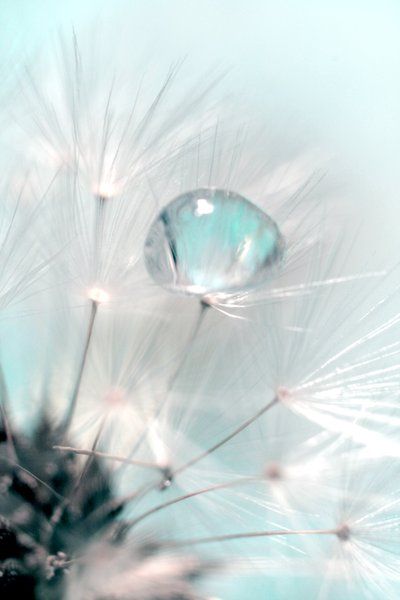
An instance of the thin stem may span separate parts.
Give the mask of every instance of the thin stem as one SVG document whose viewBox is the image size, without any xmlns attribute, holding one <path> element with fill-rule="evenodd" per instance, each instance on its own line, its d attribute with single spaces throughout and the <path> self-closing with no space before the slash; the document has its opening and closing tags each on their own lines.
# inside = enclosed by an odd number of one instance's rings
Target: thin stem
<svg viewBox="0 0 400 600">
<path fill-rule="evenodd" d="M 96 450 L 101 435 L 103 431 L 106 420 L 106 416 L 104 416 L 101 422 L 100 426 L 93 443 L 91 448 L 92 452 L 89 455 L 85 463 L 79 478 L 75 486 L 70 499 L 74 497 L 81 485 L 83 480 L 89 469 L 94 459 L 94 454 Z"/>
<path fill-rule="evenodd" d="M 94 456 L 95 457 L 107 459 L 131 465 L 160 470 L 160 465 L 156 463 L 147 462 L 143 461 L 135 460 L 120 456 L 108 454 L 103 452 L 93 450 L 81 449 L 68 446 L 64 446 L 54 445 L 53 449 L 65 452 L 71 452 L 78 455 Z"/>
<path fill-rule="evenodd" d="M 48 535 L 48 540 L 50 540 L 67 507 L 71 504 L 93 460 L 93 455 L 89 455 L 81 471 L 80 475 L 71 492 L 67 497 L 63 498 L 63 500 L 55 510 L 52 515 L 50 521 Z M 96 448 L 105 424 L 105 419 L 104 417 L 92 445 L 93 452 Z"/>
<path fill-rule="evenodd" d="M 242 539 L 248 539 L 266 537 L 314 535 L 338 535 L 338 529 L 322 529 L 320 530 L 278 530 L 262 531 L 227 534 L 223 535 L 188 539 L 184 540 L 170 541 L 166 542 L 165 545 L 175 547 L 187 546 L 220 542 Z"/>
<path fill-rule="evenodd" d="M 188 468 L 192 466 L 213 453 L 247 428 L 280 401 L 276 395 L 272 400 L 228 435 L 211 447 L 190 460 L 186 463 L 174 471 L 174 475 L 180 474 Z"/>
<path fill-rule="evenodd" d="M 182 354 L 182 358 L 179 362 L 175 370 L 169 380 L 165 396 L 163 400 L 153 416 L 153 421 L 159 418 L 162 411 L 166 404 L 170 394 L 181 371 L 185 364 L 190 352 L 190 350 L 197 336 L 204 319 L 206 313 L 209 306 L 206 302 L 200 300 L 200 310 L 198 314 L 196 322 L 186 343 Z M 146 437 L 147 427 L 142 433 L 133 448 L 129 456 L 132 457 L 138 450 Z"/>
<path fill-rule="evenodd" d="M 200 309 L 196 321 L 192 330 L 190 336 L 185 345 L 182 358 L 169 380 L 167 388 L 167 394 L 165 399 L 158 411 L 155 417 L 158 417 L 161 411 L 170 392 L 173 388 L 178 377 L 182 369 L 185 364 L 189 354 L 189 350 L 190 350 L 199 332 L 201 326 L 204 320 L 204 318 L 210 307 L 210 305 L 204 301 L 200 301 Z"/>
<path fill-rule="evenodd" d="M 98 307 L 98 301 L 91 299 L 91 309 L 83 353 L 69 407 L 67 413 L 61 426 L 61 432 L 66 432 L 69 428 L 73 418 L 75 411 L 83 374 L 88 354 Z M 96 195 L 95 198 L 97 211 L 95 215 L 94 224 L 93 250 L 94 254 L 94 264 L 93 266 L 96 280 L 99 276 L 99 259 L 104 230 L 105 206 L 105 197 L 101 195 Z"/>
<path fill-rule="evenodd" d="M 221 440 L 211 447 L 190 460 L 188 462 L 174 470 L 171 469 L 169 473 L 169 478 L 171 479 L 180 474 L 195 464 L 196 464 L 217 450 L 231 440 L 248 427 L 279 402 L 278 396 L 275 396 L 273 399 L 233 431 Z M 144 497 L 150 492 L 160 486 L 159 481 L 155 484 L 151 484 L 141 489 L 137 490 L 126 498 L 129 499 L 135 499 Z"/>
<path fill-rule="evenodd" d="M 31 471 L 20 464 L 9 458 L 8 457 L 0 456 L 0 460 L 6 462 L 14 467 L 16 471 L 20 470 L 27 474 L 31 477 L 37 482 L 44 487 L 60 501 L 64 501 L 64 497 L 60 494 L 47 483 L 36 475 Z"/>
<path fill-rule="evenodd" d="M 75 384 L 68 410 L 61 427 L 61 432 L 66 432 L 69 428 L 73 418 L 76 407 L 79 392 L 86 363 L 91 340 L 92 336 L 98 307 L 98 303 L 91 299 L 91 309 L 88 327 L 85 340 L 84 348 Z"/>
<path fill-rule="evenodd" d="M 131 527 L 135 526 L 140 522 L 149 516 L 169 507 L 197 496 L 205 495 L 211 492 L 232 487 L 253 481 L 257 481 L 261 479 L 257 477 L 243 477 L 230 481 L 217 484 L 191 492 L 160 504 L 150 509 L 136 518 L 125 523 L 125 527 Z M 126 502 L 135 497 L 133 495 L 122 499 Z"/>
</svg>

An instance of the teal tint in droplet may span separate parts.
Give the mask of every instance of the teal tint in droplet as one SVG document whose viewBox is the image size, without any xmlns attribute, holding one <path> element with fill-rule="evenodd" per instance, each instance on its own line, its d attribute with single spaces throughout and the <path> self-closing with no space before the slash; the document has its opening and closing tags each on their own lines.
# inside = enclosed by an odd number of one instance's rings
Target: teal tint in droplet
<svg viewBox="0 0 400 600">
<path fill-rule="evenodd" d="M 167 205 L 160 213 L 149 230 L 145 245 L 145 258 L 147 270 L 156 283 L 177 292 L 203 296 L 207 294 L 237 292 L 244 291 L 260 285 L 268 279 L 271 274 L 271 268 L 277 264 L 283 253 L 284 245 L 283 239 L 275 222 L 266 214 L 239 194 L 219 189 L 199 189 L 181 195 Z"/>
</svg>

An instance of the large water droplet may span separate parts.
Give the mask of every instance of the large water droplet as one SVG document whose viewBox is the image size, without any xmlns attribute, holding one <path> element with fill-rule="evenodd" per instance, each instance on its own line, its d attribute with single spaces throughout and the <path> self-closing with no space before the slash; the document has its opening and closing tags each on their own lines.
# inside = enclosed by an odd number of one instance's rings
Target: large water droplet
<svg viewBox="0 0 400 600">
<path fill-rule="evenodd" d="M 150 228 L 145 245 L 145 258 L 147 270 L 155 282 L 172 291 L 201 296 L 212 294 L 241 292 L 260 285 L 271 276 L 271 268 L 277 264 L 283 253 L 284 243 L 282 236 L 275 222 L 266 214 L 239 194 L 219 189 L 198 189 L 184 194 L 171 201 L 160 213 Z"/>
</svg>

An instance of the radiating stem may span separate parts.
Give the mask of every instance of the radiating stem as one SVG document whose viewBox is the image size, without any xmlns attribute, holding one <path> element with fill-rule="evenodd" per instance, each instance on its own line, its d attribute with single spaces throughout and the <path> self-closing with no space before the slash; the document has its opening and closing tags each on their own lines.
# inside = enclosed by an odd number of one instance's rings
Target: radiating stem
<svg viewBox="0 0 400 600">
<path fill-rule="evenodd" d="M 106 416 L 104 416 L 102 420 L 99 428 L 91 448 L 92 452 L 88 456 L 83 468 L 72 493 L 70 499 L 71 500 L 74 496 L 80 487 L 82 482 L 90 467 L 94 459 L 94 455 L 101 435 L 106 421 Z"/>
<path fill-rule="evenodd" d="M 199 332 L 201 326 L 203 322 L 207 311 L 210 307 L 210 305 L 204 301 L 200 301 L 200 309 L 195 323 L 190 336 L 185 345 L 183 352 L 182 358 L 179 362 L 174 372 L 170 378 L 168 383 L 166 396 L 164 401 L 159 408 L 157 414 L 156 412 L 156 417 L 158 417 L 167 399 L 170 392 L 173 388 L 178 377 L 187 360 L 190 350 Z"/>
<path fill-rule="evenodd" d="M 91 309 L 88 327 L 82 356 L 79 367 L 77 376 L 68 410 L 60 429 L 63 433 L 68 430 L 72 421 L 76 407 L 78 397 L 85 367 L 87 360 L 90 344 L 92 337 L 98 306 L 97 302 L 91 299 Z"/>
<path fill-rule="evenodd" d="M 61 433 L 68 431 L 74 415 L 84 370 L 86 363 L 98 307 L 98 301 L 92 298 L 91 301 L 91 308 L 87 332 L 82 356 L 77 377 L 68 409 L 60 428 Z M 105 197 L 101 195 L 95 195 L 96 207 L 96 211 L 94 221 L 93 244 L 93 257 L 94 259 L 93 270 L 96 280 L 99 276 L 99 261 L 101 246 L 103 238 L 104 226 L 104 221 Z"/>
<path fill-rule="evenodd" d="M 195 497 L 200 496 L 223 489 L 227 489 L 235 486 L 250 482 L 259 481 L 260 477 L 244 477 L 229 481 L 212 485 L 208 487 L 193 491 L 158 505 L 150 509 L 136 518 L 125 523 L 126 528 L 135 526 L 140 522 L 149 516 L 169 507 Z M 128 496 L 122 500 L 126 502 L 132 498 Z"/>
<path fill-rule="evenodd" d="M 172 547 L 190 546 L 195 545 L 229 541 L 243 539 L 247 539 L 267 537 L 288 536 L 320 535 L 338 535 L 338 529 L 322 529 L 320 530 L 276 530 L 249 532 L 237 533 L 214 536 L 199 538 L 193 538 L 185 540 L 174 540 L 166 542 L 165 545 Z"/>
<path fill-rule="evenodd" d="M 278 396 L 275 396 L 272 400 L 265 405 L 253 415 L 220 441 L 190 460 L 188 462 L 174 470 L 171 469 L 170 474 L 170 478 L 182 473 L 190 467 L 199 462 L 217 450 L 235 437 L 243 431 L 279 402 Z M 151 484 L 131 494 L 130 498 L 136 498 L 143 497 L 158 487 L 159 483 Z"/>
<path fill-rule="evenodd" d="M 0 456 L 0 461 L 4 461 L 13 466 L 16 471 L 21 471 L 25 473 L 32 478 L 39 484 L 46 488 L 52 495 L 60 501 L 64 501 L 64 497 L 60 494 L 46 482 L 38 477 L 37 475 L 17 462 L 15 462 L 7 457 Z"/>
<path fill-rule="evenodd" d="M 169 396 L 182 369 L 183 368 L 190 353 L 190 350 L 197 336 L 209 306 L 206 302 L 200 300 L 200 310 L 193 328 L 182 353 L 182 357 L 168 382 L 167 389 L 163 400 L 153 416 L 153 421 L 157 420 L 166 404 L 168 400 Z M 129 456 L 132 457 L 140 447 L 146 437 L 147 427 L 142 433 L 133 448 Z"/>
<path fill-rule="evenodd" d="M 91 452 L 81 471 L 80 475 L 71 492 L 68 496 L 64 497 L 63 501 L 57 506 L 51 517 L 48 532 L 47 531 L 48 540 L 50 540 L 67 507 L 71 504 L 89 468 L 94 457 Z M 99 440 L 105 424 L 105 419 L 104 417 L 92 445 L 92 452 L 96 449 Z"/>
<path fill-rule="evenodd" d="M 217 443 L 190 460 L 186 463 L 174 471 L 174 475 L 180 474 L 188 468 L 192 466 L 213 453 L 247 428 L 280 401 L 276 395 L 272 400 L 239 426 L 233 431 Z"/>
<path fill-rule="evenodd" d="M 136 460 L 132 460 L 128 458 L 116 455 L 114 455 L 94 450 L 81 449 L 68 446 L 62 446 L 56 445 L 52 448 L 64 452 L 71 452 L 78 455 L 95 456 L 93 457 L 107 459 L 131 465 L 136 466 L 155 469 L 159 470 L 160 468 L 159 463 L 153 463 L 144 461 Z"/>
</svg>

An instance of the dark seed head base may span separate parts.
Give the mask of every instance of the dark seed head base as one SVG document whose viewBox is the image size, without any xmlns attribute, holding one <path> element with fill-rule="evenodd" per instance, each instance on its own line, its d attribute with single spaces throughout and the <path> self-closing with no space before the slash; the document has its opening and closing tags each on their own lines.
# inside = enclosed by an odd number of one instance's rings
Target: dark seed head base
<svg viewBox="0 0 400 600">
<path fill-rule="evenodd" d="M 123 544 L 113 534 L 117 524 L 116 519 L 123 508 L 122 504 L 110 501 L 114 498 L 111 474 L 99 459 L 92 456 L 82 462 L 74 453 L 59 453 L 52 448 L 60 441 L 57 429 L 44 419 L 31 438 L 12 432 L 12 440 L 7 438 L 5 431 L 0 426 L 0 598 L 4 600 L 20 598 L 26 600 L 62 600 L 65 596 L 66 583 L 74 557 L 83 555 L 90 544 L 102 538 L 109 540 L 113 537 L 115 544 Z M 150 547 L 143 548 L 143 557 L 160 552 L 160 545 L 155 543 Z M 141 556 L 139 547 L 135 557 Z M 190 600 L 190 595 L 180 600 Z"/>
</svg>

